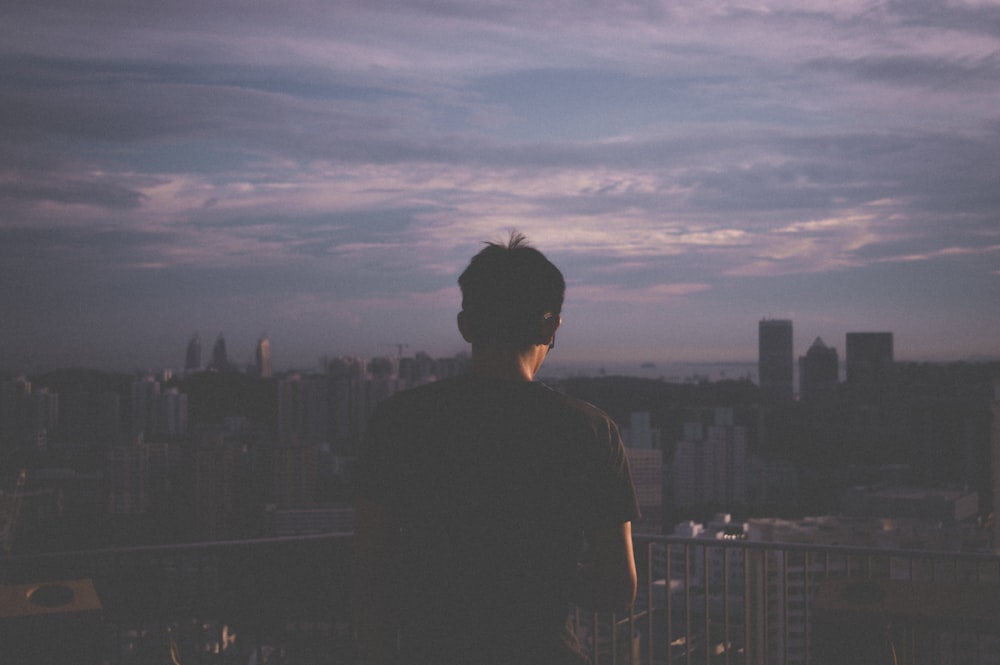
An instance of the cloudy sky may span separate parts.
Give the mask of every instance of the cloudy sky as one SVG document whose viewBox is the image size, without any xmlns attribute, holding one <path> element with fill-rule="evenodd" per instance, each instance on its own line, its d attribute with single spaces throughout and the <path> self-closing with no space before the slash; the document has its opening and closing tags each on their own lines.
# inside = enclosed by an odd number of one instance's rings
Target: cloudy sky
<svg viewBox="0 0 1000 665">
<path fill-rule="evenodd" d="M 809 0 L 702 1 L 432 0 L 235 1 L 15 0 L 0 8 L 0 369 L 82 365 L 106 368 L 179 367 L 188 338 L 198 331 L 206 347 L 224 333 L 232 358 L 245 363 L 262 333 L 270 338 L 276 366 L 313 366 L 322 354 L 388 354 L 396 343 L 441 356 L 464 349 L 455 327 L 457 275 L 482 243 L 517 227 L 562 268 L 569 284 L 560 360 L 755 360 L 757 323 L 763 317 L 794 319 L 797 356 L 819 335 L 843 354 L 847 331 L 893 331 L 898 359 L 946 360 L 1000 354 L 1000 3 L 984 1 L 816 2 Z"/>
</svg>

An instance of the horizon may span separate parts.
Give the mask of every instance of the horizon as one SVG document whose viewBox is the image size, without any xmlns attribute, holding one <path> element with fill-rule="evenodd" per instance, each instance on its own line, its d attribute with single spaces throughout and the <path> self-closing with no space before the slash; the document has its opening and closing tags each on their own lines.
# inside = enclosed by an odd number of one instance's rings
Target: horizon
<svg viewBox="0 0 1000 665">
<path fill-rule="evenodd" d="M 757 383 L 758 359 L 683 360 L 667 358 L 650 358 L 643 360 L 617 359 L 592 359 L 570 360 L 549 357 L 537 375 L 542 380 L 567 378 L 577 376 L 624 376 L 672 381 L 683 381 L 701 375 L 712 381 L 726 379 L 747 379 Z M 33 377 L 64 371 L 94 371 L 112 374 L 155 374 L 166 371 L 176 376 L 185 374 L 182 359 L 173 365 L 101 366 L 76 363 L 62 365 L 48 364 L 32 368 L 0 366 L 0 377 Z M 311 363 L 291 364 L 272 363 L 272 371 L 276 375 L 306 372 L 322 373 L 322 360 L 353 357 L 369 360 L 376 358 L 412 358 L 423 349 L 413 349 L 400 356 L 396 353 L 350 354 L 318 354 Z M 974 356 L 963 358 L 941 358 L 935 359 L 911 357 L 895 358 L 895 363 L 944 365 L 957 364 L 987 364 L 1000 363 L 1000 354 L 992 356 Z M 251 368 L 252 359 L 234 359 L 230 354 L 230 363 L 236 372 L 242 373 Z M 793 351 L 793 372 L 798 382 L 799 360 L 805 352 Z M 846 357 L 838 351 L 838 361 L 842 381 L 846 370 Z M 451 358 L 470 351 L 465 349 L 452 354 L 437 355 L 429 354 L 434 360 Z M 191 372 L 211 371 L 206 361 L 201 367 Z"/>
<path fill-rule="evenodd" d="M 207 344 L 222 331 L 234 359 L 249 358 L 258 337 L 268 334 L 278 366 L 310 365 L 324 353 L 372 356 L 397 343 L 444 357 L 465 348 L 455 328 L 459 273 L 484 242 L 501 240 L 514 227 L 564 271 L 568 287 L 558 357 L 567 361 L 642 362 L 664 356 L 690 362 L 756 357 L 756 323 L 762 317 L 794 320 L 796 356 L 819 336 L 842 352 L 846 331 L 892 331 L 899 358 L 958 359 L 1000 354 L 1000 31 L 1000 5 L 972 0 L 932 0 L 920 3 L 808 3 L 780 0 L 692 3 L 431 2 L 243 3 L 238 7 L 170 0 L 152 7 L 48 0 L 0 7 L 0 203 L 0 312 L 5 318 L 0 367 L 79 364 L 102 367 L 177 366 L 190 335 L 199 330 Z"/>
</svg>

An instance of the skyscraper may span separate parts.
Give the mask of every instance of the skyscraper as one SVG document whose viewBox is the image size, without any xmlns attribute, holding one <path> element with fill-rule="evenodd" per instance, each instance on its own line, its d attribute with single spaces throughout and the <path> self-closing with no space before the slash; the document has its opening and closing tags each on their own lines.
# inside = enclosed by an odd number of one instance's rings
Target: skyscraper
<svg viewBox="0 0 1000 665">
<path fill-rule="evenodd" d="M 759 383 L 764 401 L 774 402 L 791 400 L 794 393 L 793 324 L 791 320 L 779 319 L 762 319 L 759 323 L 759 356 L 758 365 Z"/>
<path fill-rule="evenodd" d="M 735 425 L 731 408 L 715 408 L 713 415 L 713 420 L 706 430 L 700 422 L 684 423 L 684 437 L 676 443 L 671 468 L 671 485 L 674 506 L 689 506 L 703 504 L 713 504 L 725 506 L 742 505 L 746 500 L 746 452 L 747 440 L 745 427 Z"/>
<path fill-rule="evenodd" d="M 201 368 L 201 342 L 199 334 L 196 333 L 188 343 L 186 351 L 184 368 L 189 371 L 193 370 L 197 370 Z"/>
<path fill-rule="evenodd" d="M 272 375 L 269 341 L 265 334 L 258 342 L 255 355 L 255 365 L 258 376 L 269 379 Z"/>
<path fill-rule="evenodd" d="M 218 371 L 224 371 L 229 369 L 229 364 L 225 341 L 223 336 L 221 333 L 213 346 L 211 367 Z"/>
<path fill-rule="evenodd" d="M 839 357 L 835 348 L 827 346 L 821 338 L 817 337 L 805 355 L 800 357 L 799 364 L 800 393 L 803 401 L 808 402 L 815 402 L 824 400 L 833 396 L 839 382 Z"/>
</svg>

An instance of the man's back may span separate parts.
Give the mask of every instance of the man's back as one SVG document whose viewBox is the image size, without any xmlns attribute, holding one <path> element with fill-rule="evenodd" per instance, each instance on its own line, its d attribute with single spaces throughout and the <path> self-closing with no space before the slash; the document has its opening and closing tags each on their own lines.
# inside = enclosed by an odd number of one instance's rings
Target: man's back
<svg viewBox="0 0 1000 665">
<path fill-rule="evenodd" d="M 471 375 L 440 382 L 402 393 L 380 406 L 370 425 L 359 469 L 359 495 L 380 506 L 393 525 L 392 564 L 399 601 L 400 652 L 405 663 L 438 663 L 576 662 L 573 636 L 564 627 L 585 532 L 634 519 L 637 512 L 624 452 L 615 427 L 602 411 L 535 383 Z"/>
</svg>

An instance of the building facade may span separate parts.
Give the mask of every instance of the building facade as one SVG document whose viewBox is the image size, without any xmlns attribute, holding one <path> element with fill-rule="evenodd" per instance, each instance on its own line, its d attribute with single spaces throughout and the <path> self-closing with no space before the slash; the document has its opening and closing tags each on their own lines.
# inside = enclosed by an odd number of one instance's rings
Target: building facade
<svg viewBox="0 0 1000 665">
<path fill-rule="evenodd" d="M 768 402 L 778 402 L 789 401 L 793 398 L 794 392 L 793 325 L 791 320 L 783 319 L 764 319 L 759 322 L 758 335 L 758 377 L 763 399 Z"/>
</svg>

